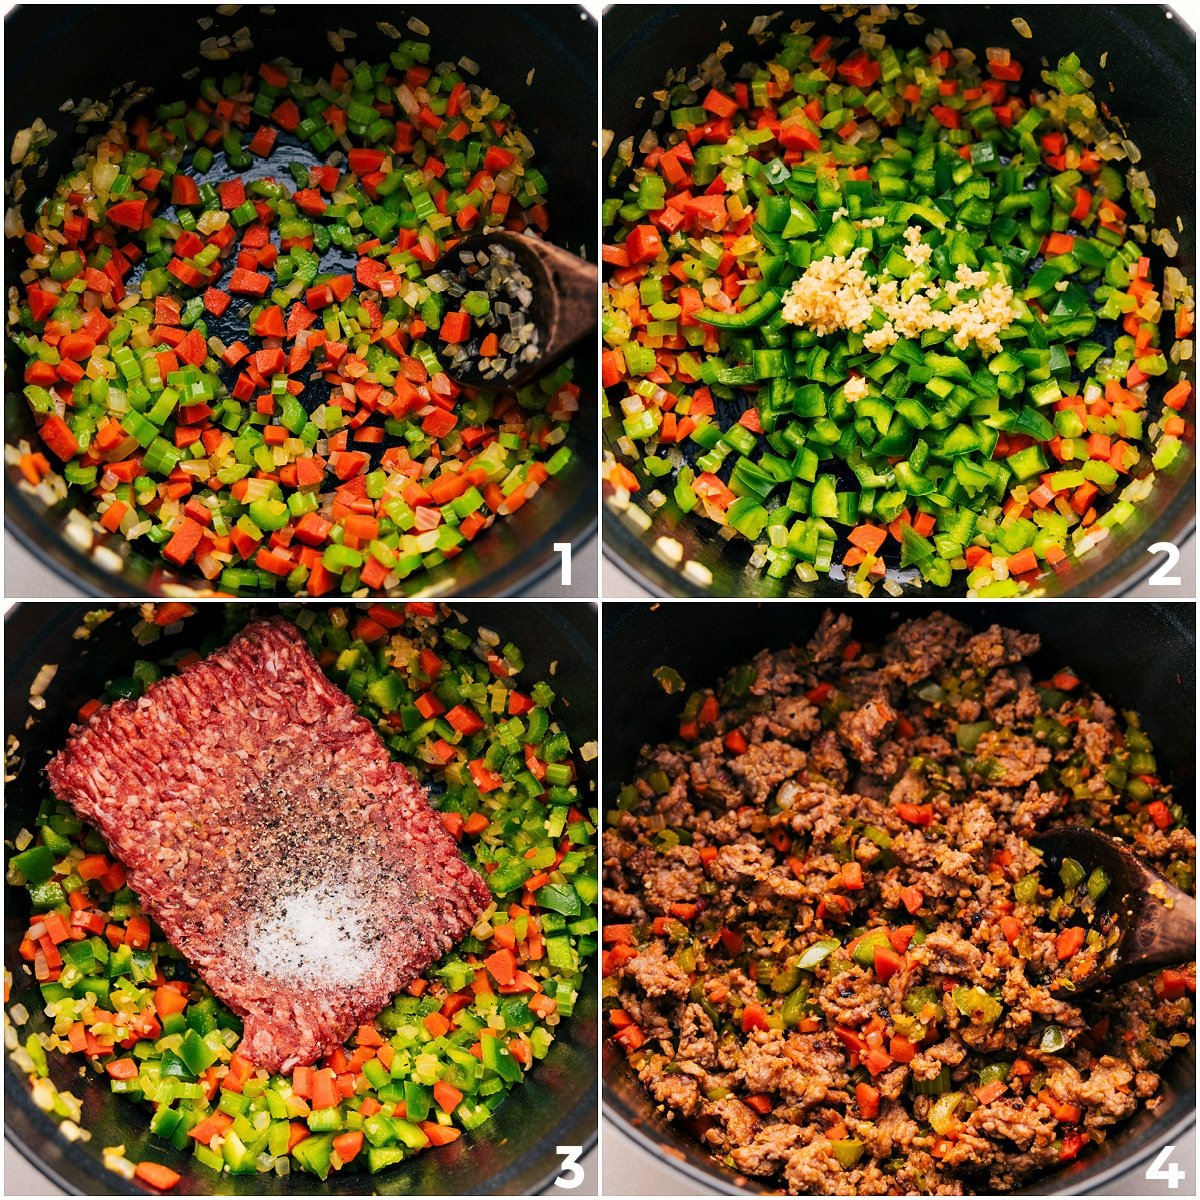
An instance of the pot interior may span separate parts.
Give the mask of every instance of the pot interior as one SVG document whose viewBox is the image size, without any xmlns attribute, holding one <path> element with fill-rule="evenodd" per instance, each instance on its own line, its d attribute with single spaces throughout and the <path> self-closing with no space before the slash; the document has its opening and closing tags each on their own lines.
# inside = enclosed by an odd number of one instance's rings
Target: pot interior
<svg viewBox="0 0 1200 1200">
<path fill-rule="evenodd" d="M 1177 799 L 1195 820 L 1195 613 L 1193 604 L 1147 604 L 1054 603 L 1015 605 L 994 602 L 947 605 L 948 614 L 980 631 L 995 623 L 1042 636 L 1042 649 L 1032 661 L 1035 678 L 1068 665 L 1117 708 L 1137 710 L 1155 746 L 1163 777 L 1174 784 Z M 824 605 L 682 602 L 652 606 L 611 602 L 604 607 L 605 741 L 601 796 L 607 807 L 631 776 L 640 747 L 677 737 L 681 695 L 667 696 L 650 672 L 662 664 L 678 670 L 690 690 L 715 683 L 724 672 L 763 650 L 804 643 L 816 630 Z M 1194 1044 L 1170 1059 L 1163 1072 L 1163 1104 L 1153 1113 L 1143 1109 L 1072 1164 L 1021 1189 L 1020 1194 L 1080 1194 L 1122 1174 L 1195 1121 L 1196 1058 Z M 663 1118 L 631 1070 L 623 1052 L 606 1039 L 602 1056 L 606 1114 L 655 1157 L 665 1158 L 707 1190 L 723 1193 L 762 1191 L 758 1183 L 721 1166 L 694 1140 Z M 876 644 L 901 622 L 938 610 L 929 603 L 845 605 L 854 620 L 854 638 Z"/>
<path fill-rule="evenodd" d="M 549 1053 L 511 1093 L 488 1123 L 448 1146 L 426 1151 L 376 1176 L 336 1171 L 320 1186 L 323 1193 L 359 1195 L 365 1186 L 382 1195 L 535 1194 L 562 1171 L 557 1145 L 591 1146 L 596 1136 L 596 964 L 590 966 L 573 1019 L 564 1022 Z M 25 603 L 12 610 L 6 622 L 6 730 L 19 738 L 19 762 L 6 789 L 5 838 L 9 844 L 22 828 L 30 828 L 48 788 L 41 773 L 47 761 L 63 745 L 76 712 L 109 679 L 127 673 L 139 650 L 128 632 L 137 619 L 137 606 L 126 606 L 84 642 L 72 638 L 89 605 Z M 123 1144 L 131 1161 L 150 1157 L 181 1173 L 180 1194 L 303 1195 L 312 1192 L 316 1180 L 299 1172 L 289 1175 L 219 1176 L 149 1132 L 150 1107 L 116 1094 L 90 1069 L 80 1077 L 76 1061 L 50 1055 L 55 1084 L 74 1092 L 83 1102 L 82 1126 L 92 1132 L 91 1141 L 70 1143 L 59 1135 L 56 1122 L 34 1106 L 26 1080 L 5 1056 L 5 1135 L 37 1166 L 70 1194 L 142 1194 L 102 1166 L 102 1148 Z M 597 736 L 595 609 L 586 604 L 530 605 L 477 603 L 460 606 L 470 623 L 487 626 L 518 645 L 525 655 L 527 679 L 552 678 L 562 701 L 559 717 L 576 747 Z M 24 888 L 7 890 L 5 912 L 5 963 L 14 981 L 12 999 L 38 1014 L 41 998 L 16 950 L 29 920 L 28 894 Z M 155 657 L 199 645 L 207 633 L 222 634 L 224 604 L 204 604 L 179 633 L 155 644 Z M 59 665 L 40 714 L 29 707 L 29 688 L 45 663 Z M 594 792 L 595 761 L 580 764 Z"/>
<path fill-rule="evenodd" d="M 890 42 L 904 48 L 921 45 L 930 28 L 947 30 L 954 43 L 982 53 L 989 46 L 1006 46 L 1025 67 L 1025 81 L 1039 79 L 1043 56 L 1052 64 L 1073 50 L 1097 80 L 1095 92 L 1121 120 L 1138 148 L 1158 201 L 1157 222 L 1177 235 L 1178 255 L 1168 261 L 1157 246 L 1150 251 L 1156 277 L 1171 262 L 1189 279 L 1195 278 L 1195 176 L 1191 156 L 1178 150 L 1195 142 L 1195 34 L 1170 10 L 1158 5 L 1093 6 L 1081 22 L 1078 7 L 1046 4 L 1028 13 L 1013 5 L 919 5 L 923 27 L 895 19 L 880 27 Z M 656 102 L 649 97 L 669 72 L 682 67 L 691 72 L 724 41 L 734 48 L 722 61 L 731 76 L 745 63 L 761 62 L 771 52 L 746 32 L 752 18 L 777 8 L 623 4 L 611 8 L 604 18 L 602 124 L 614 134 L 602 167 L 605 181 L 621 140 L 644 133 Z M 727 544 L 713 523 L 683 514 L 671 500 L 650 514 L 649 527 L 605 506 L 605 547 L 640 584 L 656 594 L 684 596 L 813 597 L 838 600 L 847 594 L 840 567 L 808 584 L 794 577 L 776 581 L 747 565 L 751 547 L 743 538 Z M 1133 519 L 1067 572 L 1038 582 L 1047 596 L 1121 594 L 1156 564 L 1146 548 L 1159 541 L 1182 542 L 1194 527 L 1194 445 L 1160 479 Z M 858 37 L 852 24 L 836 24 L 828 11 L 786 5 L 771 26 L 780 30 L 796 19 L 815 22 L 814 36 Z M 696 561 L 712 572 L 713 584 L 703 589 L 653 553 L 657 540 L 664 535 L 681 543 L 685 561 Z M 620 416 L 603 421 L 603 445 L 616 452 Z M 1019 14 L 1028 18 L 1034 39 L 1020 37 L 1010 22 Z M 961 581 L 936 592 L 942 596 L 966 595 Z"/>
<path fill-rule="evenodd" d="M 283 55 L 318 78 L 344 57 L 383 61 L 397 44 L 375 24 L 388 21 L 410 39 L 409 17 L 425 18 L 433 63 L 468 57 L 480 66 L 477 79 L 509 103 L 538 153 L 535 161 L 549 182 L 550 240 L 592 259 L 596 253 L 595 201 L 596 23 L 576 5 L 496 7 L 469 5 L 348 10 L 328 5 L 288 5 L 273 9 L 246 6 L 226 15 L 207 5 L 172 5 L 168 19 L 155 23 L 152 51 L 130 58 L 129 47 L 146 45 L 146 10 L 138 5 L 45 6 L 18 6 L 6 20 L 6 143 L 40 116 L 59 135 L 43 150 L 46 172 L 28 171 L 24 212 L 49 193 L 95 127 L 77 134 L 74 117 L 58 110 L 82 99 L 127 95 L 126 84 L 153 89 L 153 97 L 131 111 L 194 95 L 198 81 L 181 78 L 191 68 L 220 77 Z M 577 452 L 561 473 L 546 482 L 538 499 L 486 531 L 455 559 L 421 576 L 415 585 L 423 595 L 506 595 L 558 563 L 554 541 L 579 541 L 596 525 L 593 495 L 597 356 L 585 343 L 575 354 L 575 378 L 584 391 L 567 441 Z M 162 595 L 167 584 L 210 587 L 197 573 L 181 577 L 163 562 L 135 552 L 121 538 L 100 540 L 129 557 L 118 576 L 63 538 L 68 504 L 51 510 L 19 487 L 16 465 L 9 467 L 5 509 L 10 530 L 59 573 L 94 595 Z M 5 363 L 5 439 L 9 444 L 36 439 L 35 423 L 23 395 L 21 355 L 14 352 Z M 248 28 L 254 45 L 216 63 L 200 56 L 201 39 L 237 32 Z M 5 241 L 6 273 L 14 279 L 24 267 L 24 247 Z M 278 174 L 283 158 L 278 154 L 242 175 Z M 328 31 L 354 30 L 343 55 L 332 48 Z M 294 157 L 313 161 L 313 152 L 301 143 Z M 220 175 L 225 156 L 218 153 L 212 177 Z"/>
</svg>

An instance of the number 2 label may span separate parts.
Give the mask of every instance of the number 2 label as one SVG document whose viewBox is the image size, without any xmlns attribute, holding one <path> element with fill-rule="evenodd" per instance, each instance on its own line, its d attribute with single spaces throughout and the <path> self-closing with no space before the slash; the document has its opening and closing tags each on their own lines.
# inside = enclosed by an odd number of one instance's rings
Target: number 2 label
<svg viewBox="0 0 1200 1200">
<path fill-rule="evenodd" d="M 1181 577 L 1171 573 L 1177 565 L 1180 557 L 1180 551 L 1174 543 L 1168 542 L 1159 542 L 1149 546 L 1148 553 L 1164 555 L 1164 560 L 1149 577 L 1149 584 L 1153 586 L 1179 586 L 1183 583 Z"/>
</svg>

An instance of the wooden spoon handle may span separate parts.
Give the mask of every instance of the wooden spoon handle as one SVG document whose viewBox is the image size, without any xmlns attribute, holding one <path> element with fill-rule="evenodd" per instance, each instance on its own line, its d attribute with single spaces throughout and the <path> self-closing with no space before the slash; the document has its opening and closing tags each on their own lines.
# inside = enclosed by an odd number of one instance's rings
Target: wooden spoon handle
<svg viewBox="0 0 1200 1200">
<path fill-rule="evenodd" d="M 1170 887 L 1165 901 L 1153 897 L 1147 902 L 1134 926 L 1127 935 L 1120 954 L 1123 966 L 1139 966 L 1139 974 L 1153 967 L 1188 961 L 1196 956 L 1196 898 Z"/>
<path fill-rule="evenodd" d="M 549 305 L 549 316 L 542 355 L 545 362 L 553 361 L 595 330 L 598 301 L 598 271 L 596 265 L 550 243 L 527 239 L 531 244 L 529 248 L 544 266 L 548 278 L 549 294 L 554 299 Z"/>
<path fill-rule="evenodd" d="M 1139 978 L 1156 969 L 1189 961 L 1196 956 L 1196 900 L 1157 877 L 1152 880 L 1167 889 L 1162 898 L 1148 891 L 1139 895 L 1140 907 L 1118 950 L 1116 964 L 1101 978 L 1109 985 Z"/>
</svg>

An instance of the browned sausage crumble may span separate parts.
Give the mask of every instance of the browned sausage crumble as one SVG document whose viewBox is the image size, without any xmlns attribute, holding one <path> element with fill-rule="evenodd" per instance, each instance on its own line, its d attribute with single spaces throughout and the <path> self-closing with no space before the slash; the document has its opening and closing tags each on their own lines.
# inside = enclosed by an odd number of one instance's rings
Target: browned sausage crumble
<svg viewBox="0 0 1200 1200">
<path fill-rule="evenodd" d="M 1083 1153 L 1138 1110 L 1161 1104 L 1159 1071 L 1172 1053 L 1189 1044 L 1194 1023 L 1195 963 L 1076 998 L 1063 988 L 1087 975 L 1104 947 L 1104 924 L 1091 919 L 1109 881 L 1069 860 L 1054 871 L 1029 841 L 1039 829 L 1079 821 L 1121 836 L 1179 887 L 1194 889 L 1195 838 L 1163 780 L 1136 714 L 1117 711 L 1066 668 L 1042 679 L 1024 662 L 1039 649 L 1038 637 L 994 626 L 980 633 L 940 613 L 905 622 L 877 649 L 854 641 L 849 617 L 827 613 L 808 647 L 760 655 L 686 702 L 678 740 L 643 749 L 635 780 L 621 792 L 605 836 L 605 995 L 611 1032 L 661 1111 L 683 1123 L 727 1166 L 793 1193 L 934 1194 L 1011 1190 Z"/>
</svg>

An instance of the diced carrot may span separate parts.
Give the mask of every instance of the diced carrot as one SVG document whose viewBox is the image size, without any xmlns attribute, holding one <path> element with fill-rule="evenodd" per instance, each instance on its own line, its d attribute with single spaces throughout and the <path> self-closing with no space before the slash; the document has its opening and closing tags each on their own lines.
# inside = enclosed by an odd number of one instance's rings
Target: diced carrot
<svg viewBox="0 0 1200 1200">
<path fill-rule="evenodd" d="M 329 1068 L 322 1068 L 314 1071 L 312 1079 L 312 1108 L 316 1110 L 335 1107 L 339 1101 L 339 1097 L 335 1083 L 335 1072 Z"/>
<path fill-rule="evenodd" d="M 84 881 L 99 879 L 109 870 L 110 862 L 104 854 L 91 854 L 81 859 L 76 866 L 76 871 Z"/>
<path fill-rule="evenodd" d="M 888 946 L 880 946 L 875 948 L 874 957 L 874 969 L 881 983 L 886 983 L 890 978 L 901 970 L 904 964 L 904 957 Z"/>
<path fill-rule="evenodd" d="M 1072 926 L 1061 931 L 1056 938 L 1055 944 L 1056 954 L 1059 961 L 1064 961 L 1070 958 L 1081 948 L 1084 943 L 1086 935 L 1085 931 L 1082 927 Z"/>
<path fill-rule="evenodd" d="M 114 1060 L 106 1065 L 105 1070 L 112 1079 L 124 1081 L 138 1077 L 138 1063 L 132 1058 L 122 1058 Z"/>
<path fill-rule="evenodd" d="M 173 536 L 163 547 L 162 555 L 177 566 L 182 566 L 188 562 L 194 553 L 204 533 L 204 527 L 190 518 L 185 516 Z"/>
<path fill-rule="evenodd" d="M 470 315 L 463 310 L 449 312 L 444 316 L 440 330 L 440 337 L 442 341 L 454 344 L 466 341 L 470 334 L 472 321 Z"/>
<path fill-rule="evenodd" d="M 765 1030 L 769 1028 L 766 1012 L 760 1004 L 750 1003 L 743 1010 L 741 1021 L 742 1031 L 747 1033 L 756 1030 Z"/>
<path fill-rule="evenodd" d="M 125 943 L 134 949 L 147 949 L 150 944 L 151 931 L 149 922 L 143 916 L 134 916 L 129 918 L 126 929 Z"/>
<path fill-rule="evenodd" d="M 288 1146 L 289 1152 L 302 1142 L 312 1135 L 307 1125 L 302 1122 L 294 1121 L 290 1123 Z"/>
<path fill-rule="evenodd" d="M 181 1177 L 179 1173 L 161 1164 L 148 1161 L 144 1161 L 136 1165 L 134 1173 L 136 1178 L 161 1191 L 170 1190 L 177 1185 Z"/>
<path fill-rule="evenodd" d="M 640 490 L 640 484 L 637 478 L 630 469 L 620 463 L 616 463 L 609 469 L 608 480 L 615 487 L 621 488 L 632 493 Z M 489 508 L 493 506 L 489 502 Z"/>
<path fill-rule="evenodd" d="M 847 538 L 851 544 L 870 554 L 877 554 L 888 537 L 888 531 L 882 527 L 870 525 L 862 525 L 851 531 Z"/>
<path fill-rule="evenodd" d="M 863 873 L 861 864 L 856 861 L 851 861 L 841 865 L 840 872 L 840 885 L 847 890 L 862 890 L 865 886 Z"/>
<path fill-rule="evenodd" d="M 376 1027 L 372 1024 L 364 1024 L 359 1027 L 355 1040 L 359 1046 L 377 1047 L 384 1044 L 384 1040 Z"/>
<path fill-rule="evenodd" d="M 433 1098 L 440 1108 L 447 1114 L 451 1114 L 463 1099 L 463 1093 L 458 1089 L 444 1081 L 440 1080 L 433 1085 Z"/>
<path fill-rule="evenodd" d="M 351 1162 L 361 1150 L 365 1136 L 361 1130 L 352 1130 L 334 1136 L 332 1144 L 334 1151 L 343 1163 Z"/>
<path fill-rule="evenodd" d="M 62 418 L 56 414 L 49 416 L 39 429 L 40 435 L 47 448 L 61 460 L 65 462 L 73 458 L 79 451 L 79 443 L 72 430 Z"/>
<path fill-rule="evenodd" d="M 1184 378 L 1168 389 L 1163 398 L 1164 404 L 1173 409 L 1182 409 L 1186 403 L 1192 391 L 1192 383 Z"/>
<path fill-rule="evenodd" d="M 233 1124 L 233 1119 L 223 1111 L 217 1110 L 193 1126 L 188 1132 L 188 1136 L 205 1145 L 209 1145 L 214 1137 L 225 1132 Z"/>
<path fill-rule="evenodd" d="M 531 1010 L 538 1016 L 544 1019 L 554 1015 L 557 1011 L 557 1001 L 543 993 L 531 997 L 528 1003 Z"/>
<path fill-rule="evenodd" d="M 424 1026 L 432 1038 L 443 1037 L 451 1028 L 451 1022 L 439 1012 L 434 1012 L 426 1015 L 423 1021 Z"/>
<path fill-rule="evenodd" d="M 893 1061 L 890 1055 L 884 1050 L 872 1047 L 863 1056 L 863 1064 L 872 1076 L 878 1075 L 890 1068 Z"/>
<path fill-rule="evenodd" d="M 1080 1106 L 1073 1103 L 1060 1101 L 1050 1091 L 1042 1091 L 1037 1097 L 1039 1101 L 1047 1107 L 1056 1120 L 1064 1124 L 1075 1124 L 1081 1119 L 1082 1113 Z"/>
<path fill-rule="evenodd" d="M 517 965 L 515 956 L 511 950 L 501 949 L 486 958 L 483 963 L 492 976 L 501 987 L 514 983 Z"/>
<path fill-rule="evenodd" d="M 419 1122 L 419 1126 L 433 1146 L 440 1146 L 449 1144 L 457 1140 L 461 1135 L 461 1130 L 451 1126 L 444 1126 L 432 1121 Z"/>
<path fill-rule="evenodd" d="M 227 1072 L 221 1084 L 222 1089 L 236 1093 L 241 1093 L 246 1082 L 254 1075 L 255 1069 L 253 1064 L 239 1053 L 235 1051 L 231 1058 Z"/>
<path fill-rule="evenodd" d="M 482 813 L 474 813 L 467 817 L 464 823 L 464 833 L 472 836 L 476 836 L 482 833 L 490 827 L 490 819 Z"/>
<path fill-rule="evenodd" d="M 160 1018 L 164 1018 L 174 1013 L 181 1012 L 187 1007 L 188 1001 L 186 995 L 180 992 L 175 986 L 165 985 L 155 989 L 154 998 L 155 1008 Z"/>
<path fill-rule="evenodd" d="M 879 1089 L 866 1083 L 858 1083 L 855 1089 L 856 1101 L 863 1118 L 870 1120 L 877 1116 L 880 1110 L 881 1095 Z"/>
<path fill-rule="evenodd" d="M 1032 549 L 1026 548 L 1008 558 L 1007 562 L 1010 575 L 1020 575 L 1036 570 L 1038 566 L 1037 557 Z"/>
</svg>

